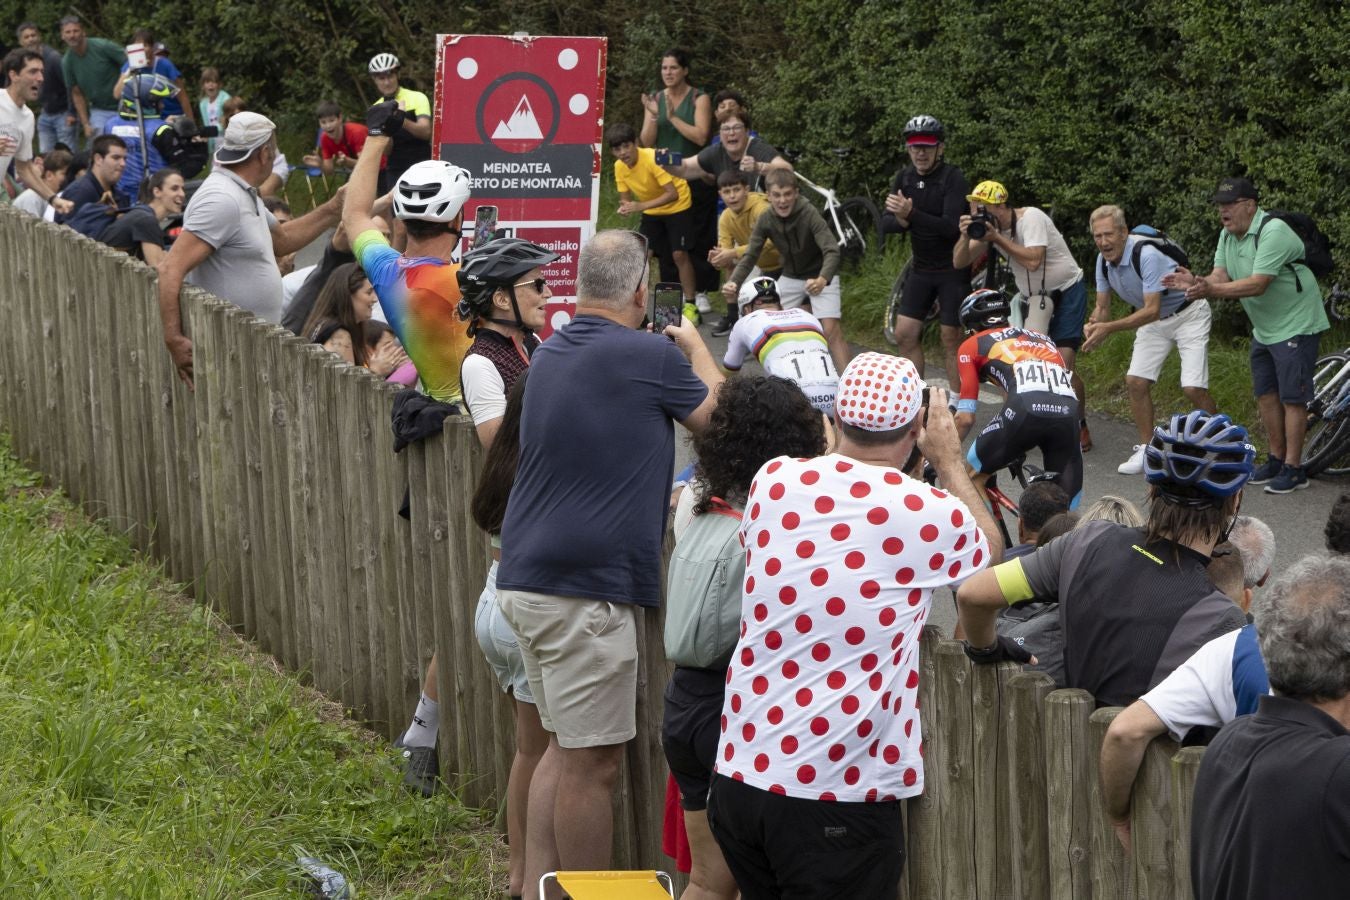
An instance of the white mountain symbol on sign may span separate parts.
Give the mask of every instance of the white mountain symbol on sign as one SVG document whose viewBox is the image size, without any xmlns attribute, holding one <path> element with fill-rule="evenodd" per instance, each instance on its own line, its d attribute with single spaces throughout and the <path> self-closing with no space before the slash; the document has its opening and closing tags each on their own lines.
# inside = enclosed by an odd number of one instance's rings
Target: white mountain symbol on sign
<svg viewBox="0 0 1350 900">
<path fill-rule="evenodd" d="M 544 136 L 526 95 L 522 96 L 509 121 L 500 121 L 497 127 L 491 136 L 493 140 L 541 140 Z"/>
</svg>

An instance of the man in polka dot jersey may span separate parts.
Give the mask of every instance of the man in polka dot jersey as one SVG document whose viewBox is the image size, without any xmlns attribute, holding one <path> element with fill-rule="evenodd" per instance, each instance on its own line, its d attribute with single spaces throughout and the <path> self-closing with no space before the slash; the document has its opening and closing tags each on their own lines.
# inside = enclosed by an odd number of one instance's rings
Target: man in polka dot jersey
<svg viewBox="0 0 1350 900">
<path fill-rule="evenodd" d="M 835 406 L 841 437 L 837 453 L 814 459 L 776 458 L 760 469 L 749 491 L 741 532 L 747 555 L 740 638 L 728 671 L 721 746 L 708 806 L 709 823 L 746 900 L 762 897 L 893 898 L 904 863 L 900 799 L 923 792 L 921 729 L 917 702 L 919 638 L 935 588 L 961 580 L 986 566 L 1003 551 L 993 521 L 968 478 L 945 391 L 934 389 L 930 407 L 923 407 L 924 384 L 908 359 L 867 352 L 853 360 L 841 379 Z M 941 491 L 901 473 L 917 443 L 947 488 Z"/>
</svg>

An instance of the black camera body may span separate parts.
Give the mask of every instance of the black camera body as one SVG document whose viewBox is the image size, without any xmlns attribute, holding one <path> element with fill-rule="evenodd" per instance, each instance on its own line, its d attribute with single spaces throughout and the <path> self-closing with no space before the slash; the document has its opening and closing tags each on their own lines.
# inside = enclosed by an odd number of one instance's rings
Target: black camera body
<svg viewBox="0 0 1350 900">
<path fill-rule="evenodd" d="M 997 229 L 997 221 L 994 216 L 981 207 L 976 213 L 972 215 L 966 233 L 971 239 L 983 239 L 991 225 Z"/>
</svg>

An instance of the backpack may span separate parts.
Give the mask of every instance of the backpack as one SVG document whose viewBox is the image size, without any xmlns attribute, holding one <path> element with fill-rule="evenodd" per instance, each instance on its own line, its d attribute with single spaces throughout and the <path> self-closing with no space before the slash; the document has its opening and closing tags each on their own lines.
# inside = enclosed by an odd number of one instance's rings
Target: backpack
<svg viewBox="0 0 1350 900">
<path fill-rule="evenodd" d="M 1303 288 L 1294 267 L 1295 263 L 1301 263 L 1311 271 L 1315 278 L 1324 278 L 1334 271 L 1334 262 L 1331 255 L 1331 241 L 1318 227 L 1313 219 L 1306 214 L 1282 210 L 1268 210 L 1266 217 L 1256 231 L 1253 248 L 1253 253 L 1258 249 L 1261 232 L 1272 219 L 1278 219 L 1286 223 L 1302 241 L 1304 248 L 1304 253 L 1301 259 L 1285 264 L 1294 272 L 1297 291 L 1301 292 Z"/>
<path fill-rule="evenodd" d="M 73 230 L 94 240 L 98 241 L 123 210 L 98 201 L 91 201 L 85 203 L 66 219 L 64 223 Z"/>
<path fill-rule="evenodd" d="M 1001 611 L 995 623 L 996 633 L 1001 637 L 1007 636 L 1038 658 L 1036 665 L 1026 665 L 1027 671 L 1043 671 L 1053 679 L 1057 688 L 1065 687 L 1064 652 L 1064 635 L 1060 623 L 1058 602 L 1033 601 L 1009 606 Z"/>
<path fill-rule="evenodd" d="M 1131 257 L 1131 267 L 1142 280 L 1141 255 L 1145 246 L 1154 247 L 1179 265 L 1189 269 L 1191 264 L 1187 252 L 1164 232 L 1149 225 L 1141 224 L 1136 226 L 1128 233 L 1139 238 L 1134 244 Z M 1103 282 L 1107 280 L 1106 259 L 1099 256 L 1100 277 Z"/>
<path fill-rule="evenodd" d="M 742 514 L 717 497 L 708 512 L 694 517 L 672 553 L 668 569 L 664 632 L 666 657 L 676 665 L 704 669 L 724 668 L 729 663 L 739 636 L 743 582 L 745 577 L 745 551 L 740 541 L 739 530 Z"/>
</svg>

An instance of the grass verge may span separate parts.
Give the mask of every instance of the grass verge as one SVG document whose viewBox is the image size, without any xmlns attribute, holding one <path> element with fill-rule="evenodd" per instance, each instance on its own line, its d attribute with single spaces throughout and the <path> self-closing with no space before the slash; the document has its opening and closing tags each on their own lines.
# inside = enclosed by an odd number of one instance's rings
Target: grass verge
<svg viewBox="0 0 1350 900">
<path fill-rule="evenodd" d="M 396 759 L 385 743 L 341 717 L 343 712 L 241 640 L 213 615 L 175 591 L 158 568 L 137 557 L 125 542 L 93 523 L 11 456 L 7 436 L 0 441 L 0 723 L 0 897 L 297 897 L 302 887 L 296 856 L 315 855 L 345 874 L 363 897 L 493 897 L 493 880 L 500 884 L 504 851 L 478 814 L 443 796 L 427 803 L 404 794 Z"/>
</svg>

